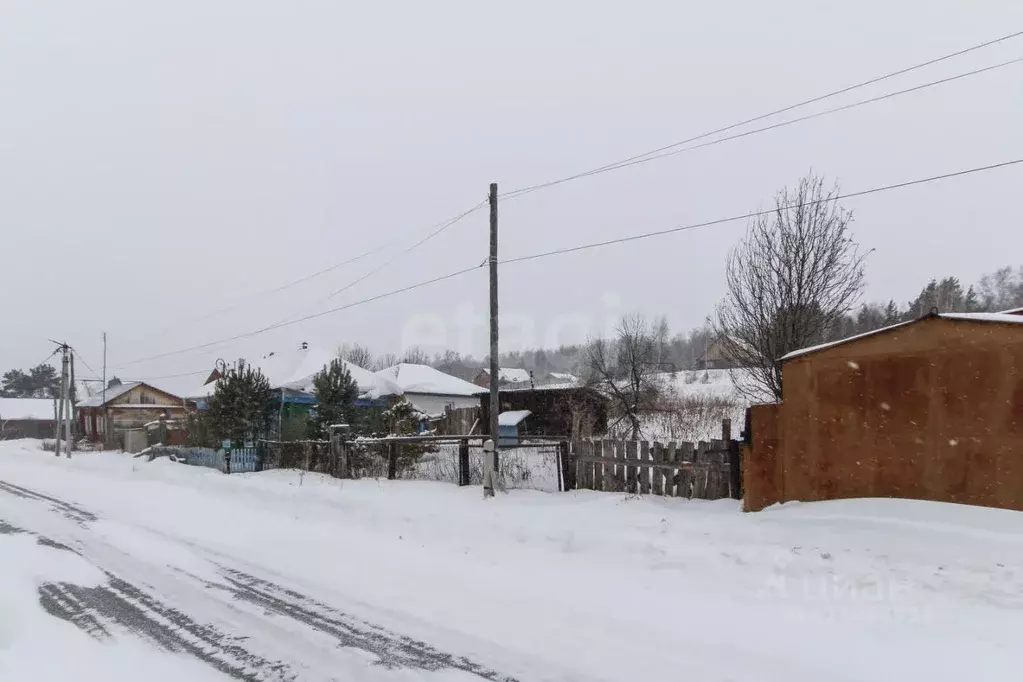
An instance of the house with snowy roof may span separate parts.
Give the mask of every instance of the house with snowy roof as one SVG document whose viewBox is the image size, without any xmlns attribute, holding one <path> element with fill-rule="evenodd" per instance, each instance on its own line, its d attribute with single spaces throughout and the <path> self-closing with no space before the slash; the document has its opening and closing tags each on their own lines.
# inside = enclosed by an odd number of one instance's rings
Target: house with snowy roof
<svg viewBox="0 0 1023 682">
<path fill-rule="evenodd" d="M 251 367 L 260 371 L 268 380 L 275 393 L 277 413 L 273 421 L 278 431 L 286 431 L 286 424 L 290 418 L 298 418 L 309 413 L 317 404 L 313 383 L 315 376 L 337 358 L 336 354 L 303 343 L 295 349 L 271 352 L 255 361 L 238 360 L 238 365 Z M 385 377 L 348 362 L 342 361 L 358 387 L 358 396 L 355 407 L 379 410 L 387 409 L 393 397 L 403 394 L 401 388 Z M 220 379 L 219 377 L 189 392 L 186 397 L 200 410 L 206 409 Z"/>
<path fill-rule="evenodd" d="M 126 431 L 144 428 L 146 424 L 156 421 L 180 420 L 186 416 L 185 400 L 179 397 L 145 382 L 135 381 L 114 385 L 79 402 L 77 406 L 78 433 L 89 440 L 100 441 L 105 433 L 115 442 L 119 442 Z"/>
<path fill-rule="evenodd" d="M 0 398 L 0 440 L 23 438 L 51 438 L 55 436 L 56 413 L 56 404 L 54 399 L 46 398 Z"/>
<path fill-rule="evenodd" d="M 499 369 L 499 386 L 509 386 L 513 385 L 524 386 L 528 386 L 533 380 L 532 372 L 528 370 L 520 368 L 508 368 L 504 367 Z M 487 366 L 479 370 L 474 378 L 472 383 L 479 387 L 485 388 L 489 388 L 491 384 L 490 379 L 490 371 Z"/>
<path fill-rule="evenodd" d="M 384 380 L 397 386 L 416 410 L 434 419 L 443 416 L 446 410 L 479 406 L 477 394 L 481 387 L 423 364 L 401 363 L 374 373 Z"/>
</svg>

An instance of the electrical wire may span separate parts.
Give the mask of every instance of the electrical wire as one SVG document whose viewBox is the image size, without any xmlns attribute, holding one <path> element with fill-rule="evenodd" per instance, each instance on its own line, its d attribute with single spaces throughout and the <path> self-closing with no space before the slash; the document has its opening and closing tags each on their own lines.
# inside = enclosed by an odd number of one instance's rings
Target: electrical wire
<svg viewBox="0 0 1023 682">
<path fill-rule="evenodd" d="M 153 381 L 203 375 L 207 375 L 211 373 L 213 369 L 202 369 L 204 370 L 152 377 L 134 377 L 125 379 L 124 381 L 133 381 L 140 382 Z"/>
<path fill-rule="evenodd" d="M 71 346 L 69 346 L 73 354 L 82 362 L 86 369 L 88 369 L 96 379 L 102 380 L 99 374 L 94 370 L 92 368 L 75 348 Z"/>
<path fill-rule="evenodd" d="M 242 296 L 233 303 L 229 305 L 198 317 L 181 320 L 177 324 L 188 322 L 199 322 L 233 311 L 248 301 L 272 295 L 329 273 L 378 253 L 396 244 L 401 239 L 397 238 L 375 248 L 348 259 L 275 287 Z M 428 241 L 472 213 L 480 209 L 486 202 L 484 201 L 461 213 L 431 226 L 432 231 L 429 235 L 412 246 L 406 252 Z M 160 332 L 137 339 L 137 343 L 159 336 L 174 328 L 174 326 L 164 328 Z M 373 271 L 347 286 L 351 286 L 369 276 Z M 335 291 L 331 296 L 344 290 Z"/>
<path fill-rule="evenodd" d="M 480 203 L 443 223 L 437 224 L 436 229 L 395 256 L 373 269 L 319 300 L 317 305 L 322 304 L 390 266 L 397 260 L 422 245 L 477 211 L 487 204 L 489 200 L 485 200 Z M 289 316 L 277 321 L 273 325 L 278 325 L 293 319 Z"/>
<path fill-rule="evenodd" d="M 511 190 L 500 195 L 501 198 L 511 199 L 531 192 L 561 184 L 574 180 L 634 165 L 648 157 L 753 123 L 887 80 L 957 57 L 1023 36 L 1023 31 L 1019 31 L 991 40 L 876 77 L 766 113 L 762 114 L 633 156 L 602 166 L 558 179 Z"/>
<path fill-rule="evenodd" d="M 865 196 L 892 190 L 1003 168 L 1023 163 L 1023 158 L 1008 161 L 880 187 L 839 195 L 826 199 L 790 205 L 703 222 L 685 225 L 668 229 L 558 249 L 545 252 L 512 258 L 500 261 L 502 265 L 528 261 L 551 256 L 559 255 L 624 243 L 691 230 L 750 219 L 774 213 L 779 210 L 791 210 L 828 202 Z"/>
<path fill-rule="evenodd" d="M 481 264 L 466 268 L 441 276 L 323 311 L 215 341 L 137 359 L 124 363 L 120 367 L 160 359 L 258 335 L 268 331 L 336 313 L 462 275 L 480 268 L 487 264 L 486 260 Z M 558 249 L 499 261 L 499 265 L 505 265 L 634 241 L 695 229 L 744 220 L 773 213 L 780 209 L 776 207 L 771 209 L 635 235 Z M 854 198 L 988 171 L 1023 164 L 1023 158 L 1007 161 L 844 194 L 827 199 L 784 206 L 782 211 L 814 205 L 826 201 L 835 201 Z"/>
<path fill-rule="evenodd" d="M 190 347 L 133 360 L 118 366 L 122 368 L 133 364 L 160 359 L 193 351 L 207 348 L 220 344 L 252 337 L 273 330 L 335 313 L 389 297 L 425 286 L 456 277 L 478 269 L 482 266 L 480 264 L 437 277 L 327 310 L 267 326 L 259 329 L 218 340 Z"/>
</svg>

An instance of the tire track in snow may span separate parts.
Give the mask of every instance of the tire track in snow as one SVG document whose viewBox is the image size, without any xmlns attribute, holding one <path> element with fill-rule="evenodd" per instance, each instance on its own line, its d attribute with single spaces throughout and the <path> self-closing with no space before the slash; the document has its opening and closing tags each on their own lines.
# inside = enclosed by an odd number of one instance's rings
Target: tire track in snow
<svg viewBox="0 0 1023 682">
<path fill-rule="evenodd" d="M 51 614 L 72 623 L 94 638 L 100 640 L 113 639 L 115 630 L 119 627 L 147 640 L 159 648 L 173 653 L 186 653 L 235 679 L 247 682 L 291 682 L 298 677 L 282 662 L 268 660 L 239 644 L 247 638 L 228 635 L 211 626 L 198 623 L 182 612 L 164 604 L 129 583 L 108 573 L 109 584 L 98 587 L 85 587 L 68 583 L 46 583 L 39 587 L 40 604 Z"/>
<path fill-rule="evenodd" d="M 48 503 L 61 514 L 83 526 L 87 523 L 96 521 L 99 517 L 75 505 L 4 481 L 0 481 L 0 490 L 24 499 L 40 501 Z"/>
<path fill-rule="evenodd" d="M 468 659 L 439 651 L 424 642 L 394 633 L 351 616 L 302 594 L 248 574 L 223 566 L 218 566 L 228 585 L 206 582 L 208 587 L 230 591 L 235 598 L 249 602 L 280 616 L 289 618 L 335 638 L 339 646 L 356 648 L 373 654 L 379 659 L 377 664 L 389 669 L 417 669 L 432 672 L 449 669 L 456 669 L 493 682 L 518 682 L 514 679 Z"/>
<path fill-rule="evenodd" d="M 120 629 L 143 638 L 164 650 L 185 653 L 236 679 L 251 682 L 290 682 L 298 679 L 298 674 L 282 661 L 272 661 L 248 649 L 249 637 L 228 635 L 211 625 L 197 622 L 185 613 L 162 602 L 114 573 L 99 566 L 108 577 L 108 584 L 97 587 L 86 587 L 69 583 L 44 583 L 38 589 L 40 604 L 50 615 L 67 620 L 98 641 L 112 639 Z M 513 678 L 463 657 L 440 651 L 421 641 L 398 634 L 355 617 L 300 593 L 211 560 L 226 582 L 212 582 L 185 573 L 180 574 L 239 601 L 255 605 L 268 613 L 291 620 L 333 639 L 337 647 L 357 649 L 373 655 L 377 660 L 374 664 L 391 670 L 402 669 L 430 671 L 459 670 L 492 682 L 518 682 Z M 80 507 L 26 488 L 0 481 L 0 490 L 25 499 L 46 503 L 55 511 L 84 528 L 99 517 Z M 0 521 L 0 532 L 31 533 L 40 544 L 81 554 L 67 545 Z"/>
</svg>

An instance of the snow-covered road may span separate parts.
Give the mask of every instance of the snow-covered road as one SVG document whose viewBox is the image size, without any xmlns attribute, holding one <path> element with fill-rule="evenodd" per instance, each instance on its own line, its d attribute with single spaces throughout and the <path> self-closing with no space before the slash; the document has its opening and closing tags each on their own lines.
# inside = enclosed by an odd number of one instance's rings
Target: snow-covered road
<svg viewBox="0 0 1023 682">
<path fill-rule="evenodd" d="M 41 451 L 35 441 L 0 443 L 0 680 L 420 680 L 787 680 L 1016 680 L 1023 665 L 1023 513 L 897 500 L 863 500 L 782 507 L 744 516 L 733 502 L 692 502 L 584 492 L 556 495 L 522 490 L 485 502 L 477 491 L 440 483 L 344 481 L 283 471 L 229 476 L 159 460 L 151 463 L 112 453 L 81 454 L 69 461 Z"/>
</svg>

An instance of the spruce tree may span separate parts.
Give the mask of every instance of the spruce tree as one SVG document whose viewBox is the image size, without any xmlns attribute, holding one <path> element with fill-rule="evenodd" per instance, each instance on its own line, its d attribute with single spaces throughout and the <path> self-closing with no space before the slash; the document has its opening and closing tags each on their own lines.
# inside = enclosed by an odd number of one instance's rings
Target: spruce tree
<svg viewBox="0 0 1023 682">
<path fill-rule="evenodd" d="M 275 403 L 273 392 L 267 379 L 259 370 L 248 367 L 241 371 L 231 369 L 218 382 L 209 404 L 208 419 L 210 430 L 220 439 L 229 439 L 234 443 L 239 443 L 249 440 L 254 440 L 265 435 L 270 425 Z"/>
<path fill-rule="evenodd" d="M 355 418 L 354 404 L 358 396 L 358 387 L 344 361 L 336 358 L 313 378 L 314 391 L 317 401 L 315 413 L 311 420 L 313 436 L 322 439 L 329 439 L 329 426 L 349 422 Z"/>
</svg>

